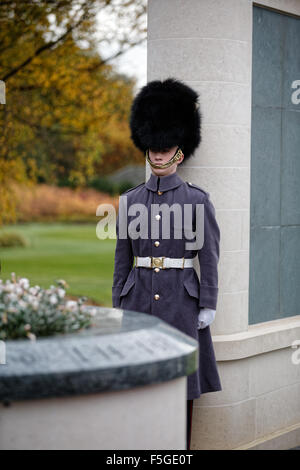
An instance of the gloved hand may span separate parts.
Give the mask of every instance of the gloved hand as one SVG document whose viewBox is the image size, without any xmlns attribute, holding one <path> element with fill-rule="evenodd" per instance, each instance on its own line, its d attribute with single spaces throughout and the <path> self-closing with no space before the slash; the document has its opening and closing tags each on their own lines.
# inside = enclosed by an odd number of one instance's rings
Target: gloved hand
<svg viewBox="0 0 300 470">
<path fill-rule="evenodd" d="M 201 308 L 198 317 L 198 329 L 202 329 L 205 328 L 213 322 L 215 318 L 216 310 L 211 309 L 207 308 Z"/>
</svg>

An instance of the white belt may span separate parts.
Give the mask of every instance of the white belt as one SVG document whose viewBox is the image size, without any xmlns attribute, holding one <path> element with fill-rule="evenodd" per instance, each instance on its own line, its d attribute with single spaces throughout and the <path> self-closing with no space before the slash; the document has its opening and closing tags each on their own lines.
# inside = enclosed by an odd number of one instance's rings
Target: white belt
<svg viewBox="0 0 300 470">
<path fill-rule="evenodd" d="M 151 256 L 147 257 L 143 257 L 135 256 L 135 267 L 158 268 L 162 269 L 171 268 L 193 268 L 193 261 L 198 257 L 185 259 L 186 258 L 172 258 L 161 256 L 163 257 L 153 257 Z"/>
</svg>

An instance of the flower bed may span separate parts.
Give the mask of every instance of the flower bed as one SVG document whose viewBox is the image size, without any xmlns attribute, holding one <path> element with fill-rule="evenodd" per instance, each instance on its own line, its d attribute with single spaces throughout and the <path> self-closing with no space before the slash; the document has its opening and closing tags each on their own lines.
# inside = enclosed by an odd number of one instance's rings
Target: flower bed
<svg viewBox="0 0 300 470">
<path fill-rule="evenodd" d="M 28 338 L 34 341 L 37 337 L 48 336 L 64 333 L 72 333 L 92 326 L 92 319 L 96 313 L 96 309 L 86 309 L 84 302 L 87 297 L 82 297 L 77 300 L 66 300 L 65 298 L 67 283 L 63 280 L 56 281 L 57 286 L 51 285 L 49 289 L 44 289 L 37 285 L 31 287 L 28 278 L 16 278 L 15 273 L 11 273 L 11 280 L 4 281 L 0 279 L 0 340 L 6 340 L 24 338 Z"/>
</svg>

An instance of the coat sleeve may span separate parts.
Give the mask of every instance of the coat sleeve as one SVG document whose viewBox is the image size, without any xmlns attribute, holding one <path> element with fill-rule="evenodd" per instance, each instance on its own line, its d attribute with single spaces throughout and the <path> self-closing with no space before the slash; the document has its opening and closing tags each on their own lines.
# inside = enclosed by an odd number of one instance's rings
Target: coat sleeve
<svg viewBox="0 0 300 470">
<path fill-rule="evenodd" d="M 117 215 L 116 226 L 116 243 L 114 265 L 113 281 L 112 290 L 112 305 L 115 309 L 120 306 L 120 295 L 123 287 L 125 283 L 131 269 L 133 265 L 134 257 L 132 250 L 131 240 L 128 235 L 126 239 L 119 238 L 119 219 L 120 210 Z"/>
<path fill-rule="evenodd" d="M 215 215 L 215 209 L 209 197 L 209 193 L 207 193 L 204 202 L 204 242 L 202 247 L 198 252 L 198 256 L 200 267 L 200 287 L 199 308 L 207 308 L 216 310 L 218 294 L 218 268 L 219 256 L 220 230 Z"/>
</svg>

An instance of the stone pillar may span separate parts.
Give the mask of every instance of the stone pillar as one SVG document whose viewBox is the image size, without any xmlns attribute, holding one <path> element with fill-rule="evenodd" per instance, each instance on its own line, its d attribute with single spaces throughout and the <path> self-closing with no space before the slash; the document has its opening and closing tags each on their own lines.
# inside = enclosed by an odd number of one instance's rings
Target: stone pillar
<svg viewBox="0 0 300 470">
<path fill-rule="evenodd" d="M 209 192 L 216 209 L 216 215 L 221 231 L 219 274 L 219 295 L 216 318 L 211 328 L 223 389 L 219 392 L 203 394 L 194 404 L 193 426 L 191 447 L 195 449 L 217 449 L 252 448 L 293 447 L 300 442 L 300 410 L 297 395 L 300 391 L 299 367 L 292 366 L 290 346 L 293 340 L 300 337 L 300 318 L 295 317 L 248 326 L 250 203 L 252 44 L 252 0 L 148 0 L 148 61 L 147 80 L 164 79 L 171 76 L 182 80 L 199 92 L 202 115 L 202 141 L 195 155 L 178 168 L 178 173 L 184 180 L 193 182 Z M 293 0 L 264 0 L 261 4 L 300 15 L 300 2 Z M 276 413 L 280 403 L 284 403 L 284 412 Z M 146 178 L 150 177 L 150 169 L 147 163 Z"/>
<path fill-rule="evenodd" d="M 181 79 L 200 93 L 200 108 L 202 112 L 202 141 L 194 156 L 178 168 L 179 175 L 184 179 L 195 183 L 210 193 L 216 212 L 221 231 L 220 262 L 219 266 L 220 290 L 218 302 L 218 314 L 212 329 L 213 334 L 224 334 L 245 331 L 248 326 L 248 262 L 249 258 L 250 154 L 251 96 L 251 2 L 243 0 L 216 1 L 194 0 L 187 2 L 183 0 L 167 0 L 163 2 L 156 0 L 150 0 L 148 4 L 149 11 L 148 26 L 148 80 L 161 79 L 171 76 Z"/>
</svg>

